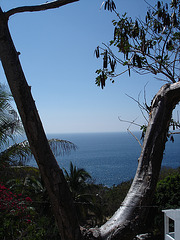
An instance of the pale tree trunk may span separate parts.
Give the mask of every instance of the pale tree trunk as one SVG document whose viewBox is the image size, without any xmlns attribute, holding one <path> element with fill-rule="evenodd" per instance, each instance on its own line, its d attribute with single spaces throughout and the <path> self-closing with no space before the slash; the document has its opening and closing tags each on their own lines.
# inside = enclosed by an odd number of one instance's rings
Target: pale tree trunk
<svg viewBox="0 0 180 240">
<path fill-rule="evenodd" d="M 9 32 L 6 15 L 5 15 L 0 8 L 0 57 L 5 74 L 13 96 L 17 106 L 31 149 L 39 167 L 41 174 L 50 198 L 52 207 L 62 240 L 80 240 L 80 233 L 79 226 L 73 202 L 72 197 L 62 171 L 59 167 L 55 158 L 50 148 L 40 119 L 33 99 L 31 93 L 31 89 L 27 83 L 20 63 L 18 54 L 15 48 Z"/>
<path fill-rule="evenodd" d="M 164 85 L 159 91 L 152 102 L 150 116 L 141 154 L 138 160 L 139 162 L 136 174 L 131 187 L 126 197 L 121 206 L 112 217 L 112 218 L 99 228 L 93 229 L 86 233 L 86 239 L 131 240 L 139 233 L 142 233 L 143 229 L 149 209 L 156 186 L 161 166 L 168 131 L 173 109 L 180 100 L 180 82 Z"/>
</svg>

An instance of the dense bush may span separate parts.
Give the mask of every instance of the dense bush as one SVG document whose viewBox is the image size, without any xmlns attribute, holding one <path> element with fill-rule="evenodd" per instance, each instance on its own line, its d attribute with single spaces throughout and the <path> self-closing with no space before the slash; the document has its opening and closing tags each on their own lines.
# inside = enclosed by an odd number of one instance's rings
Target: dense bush
<svg viewBox="0 0 180 240">
<path fill-rule="evenodd" d="M 59 240 L 59 234 L 54 219 L 48 195 L 39 174 L 38 169 L 27 167 L 18 167 L 14 168 L 9 168 L 9 173 L 6 177 L 6 183 L 0 185 L 0 220 L 2 223 L 0 227 L 0 239 L 8 240 L 12 239 L 31 240 L 51 239 L 55 240 Z M 102 185 L 97 185 L 93 183 L 89 183 L 85 188 L 85 192 L 81 192 L 81 196 L 75 204 L 79 204 L 78 209 L 84 209 L 86 210 L 85 214 L 79 216 L 81 224 L 91 227 L 104 223 L 119 207 L 127 193 L 131 184 L 131 181 L 127 181 L 115 186 L 115 185 L 109 188 Z M 150 226 L 151 222 L 151 230 L 156 235 L 158 240 L 163 239 L 163 216 L 162 209 L 173 208 L 179 208 L 180 204 L 180 168 L 176 169 L 171 169 L 163 168 L 160 177 L 157 187 L 153 203 L 150 209 L 149 221 L 146 226 Z M 88 208 L 82 208 L 84 203 Z M 146 231 L 150 231 L 149 227 Z"/>
<path fill-rule="evenodd" d="M 162 210 L 169 209 L 175 209 L 180 207 L 180 172 L 178 168 L 177 170 L 173 172 L 171 168 L 169 175 L 159 181 L 157 185 L 155 196 L 153 204 L 157 207 L 155 212 L 154 215 L 154 226 L 153 224 L 155 234 L 159 235 L 159 237 L 163 238 L 164 224 L 164 219 L 163 215 Z"/>
<path fill-rule="evenodd" d="M 1 224 L 0 229 L 0 239 L 12 239 L 16 238 L 25 231 L 29 224 L 31 224 L 32 220 L 32 214 L 31 203 L 32 201 L 30 197 L 23 197 L 22 194 L 17 194 L 12 192 L 1 183 L 0 184 L 0 220 Z"/>
<path fill-rule="evenodd" d="M 1 174 L 2 178 L 6 179 L 6 188 L 3 183 L 0 186 L 0 222 L 2 223 L 0 227 L 0 239 L 7 240 L 17 239 L 26 240 L 36 240 L 49 239 L 58 240 L 60 239 L 58 231 L 55 223 L 47 193 L 40 178 L 38 169 L 27 167 L 16 167 L 7 169 L 9 173 L 9 179 Z M 4 171 L 5 175 L 8 172 Z"/>
</svg>

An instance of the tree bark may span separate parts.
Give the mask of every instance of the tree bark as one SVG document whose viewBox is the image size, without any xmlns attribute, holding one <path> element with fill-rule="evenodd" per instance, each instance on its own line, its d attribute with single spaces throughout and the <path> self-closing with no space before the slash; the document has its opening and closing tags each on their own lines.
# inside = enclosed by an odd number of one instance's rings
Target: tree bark
<svg viewBox="0 0 180 240">
<path fill-rule="evenodd" d="M 62 240 L 77 240 L 81 239 L 79 226 L 72 197 L 62 171 L 59 167 L 55 158 L 50 148 L 40 119 L 33 99 L 31 93 L 31 89 L 27 83 L 20 63 L 18 54 L 15 48 L 9 32 L 6 14 L 2 12 L 0 7 L 0 57 L 5 74 L 13 96 L 17 106 L 29 143 L 38 165 L 50 198 L 52 207 Z"/>
<path fill-rule="evenodd" d="M 13 15 L 18 13 L 29 12 L 44 11 L 46 10 L 58 8 L 67 4 L 72 3 L 80 0 L 54 0 L 56 1 L 48 2 L 47 2 L 43 4 L 32 6 L 23 6 L 11 9 L 8 11 L 6 13 L 7 18 L 8 18 Z"/>
<path fill-rule="evenodd" d="M 120 208 L 115 213 L 112 218 L 99 228 L 95 229 L 90 229 L 86 234 L 86 239 L 131 240 L 140 232 L 141 234 L 146 220 L 158 179 L 166 141 L 167 141 L 167 135 L 172 114 L 173 109 L 180 100 L 180 82 L 172 84 L 167 84 L 162 87 L 152 101 L 151 111 L 141 154 L 138 160 L 139 162 L 136 174 L 130 189 Z"/>
</svg>

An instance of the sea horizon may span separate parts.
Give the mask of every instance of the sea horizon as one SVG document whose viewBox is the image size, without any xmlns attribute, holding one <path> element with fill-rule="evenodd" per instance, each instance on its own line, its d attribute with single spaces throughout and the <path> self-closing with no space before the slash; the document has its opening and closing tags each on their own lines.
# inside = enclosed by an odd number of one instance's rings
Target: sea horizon
<svg viewBox="0 0 180 240">
<path fill-rule="evenodd" d="M 72 161 L 73 164 L 79 168 L 83 168 L 91 175 L 94 180 L 96 184 L 102 184 L 109 187 L 120 184 L 122 182 L 133 179 L 136 172 L 139 157 L 141 152 L 141 148 L 137 140 L 128 132 L 98 132 L 94 133 L 65 133 L 47 134 L 47 138 L 57 138 L 69 141 L 73 143 L 77 146 L 77 151 L 72 151 L 66 155 L 60 155 L 56 157 L 57 161 L 61 168 L 69 171 L 70 162 Z M 180 140 L 180 136 L 175 136 L 175 142 L 173 143 L 168 141 L 166 145 L 162 166 L 176 168 L 180 166 L 180 162 L 179 158 L 180 150 L 179 146 Z M 133 132 L 140 140 L 141 132 L 137 132 Z M 28 163 L 33 166 L 37 166 L 34 160 Z"/>
</svg>

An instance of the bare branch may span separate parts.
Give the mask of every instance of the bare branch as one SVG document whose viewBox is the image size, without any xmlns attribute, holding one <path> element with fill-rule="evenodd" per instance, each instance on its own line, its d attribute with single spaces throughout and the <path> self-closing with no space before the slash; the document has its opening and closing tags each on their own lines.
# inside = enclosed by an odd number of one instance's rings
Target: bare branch
<svg viewBox="0 0 180 240">
<path fill-rule="evenodd" d="M 142 145 L 139 140 L 130 130 L 131 125 L 135 123 L 133 122 L 135 122 L 137 118 L 136 119 L 132 121 L 127 129 L 128 132 L 136 139 L 139 144 L 142 150 Z"/>
<path fill-rule="evenodd" d="M 165 80 L 161 78 L 155 77 L 155 80 L 156 78 L 159 82 L 160 81 L 168 83 L 172 83 L 171 82 L 170 80 Z"/>
<path fill-rule="evenodd" d="M 119 117 L 118 116 L 119 121 L 128 123 L 141 127 L 141 125 L 136 123 L 135 122 L 135 121 L 137 118 L 133 121 L 124 120 Z"/>
<path fill-rule="evenodd" d="M 146 4 L 150 6 L 150 8 L 154 9 L 155 10 L 156 10 L 152 5 L 145 0 L 144 0 Z"/>
<path fill-rule="evenodd" d="M 146 85 L 149 83 L 145 83 L 147 84 L 144 86 L 144 104 L 146 109 L 146 113 L 147 111 L 149 115 L 150 112 L 150 108 L 147 104 L 146 97 L 146 90 L 145 92 Z M 142 114 L 142 115 L 146 121 L 147 123 L 148 121 L 148 120 L 145 115 L 142 108 L 139 106 L 140 110 Z M 140 102 L 139 98 L 140 94 L 139 92 L 138 100 L 139 104 Z"/>
<path fill-rule="evenodd" d="M 169 132 L 169 135 L 173 135 L 180 134 L 180 132 Z"/>
<path fill-rule="evenodd" d="M 31 6 L 23 6 L 11 9 L 8 11 L 6 13 L 7 18 L 8 18 L 13 15 L 17 13 L 27 12 L 31 12 L 42 11 L 50 9 L 58 8 L 67 4 L 79 1 L 80 0 L 55 0 L 57 1 L 48 2 L 44 4 Z"/>
<path fill-rule="evenodd" d="M 127 93 L 126 95 L 137 103 L 140 108 L 144 110 L 148 113 L 149 113 L 146 107 L 145 107 L 141 104 L 140 104 L 139 100 L 137 100 L 131 96 L 130 97 Z"/>
<path fill-rule="evenodd" d="M 135 122 L 137 118 L 135 120 L 131 121 L 123 120 L 119 118 L 121 117 L 118 117 L 119 121 L 130 123 L 129 127 L 127 129 L 128 132 L 136 139 L 142 149 L 142 145 L 139 140 L 130 130 L 131 125 L 142 126 L 136 123 Z"/>
<path fill-rule="evenodd" d="M 127 131 L 136 139 L 139 144 L 142 150 L 142 145 L 137 137 L 131 132 L 129 128 L 131 127 L 128 127 Z"/>
</svg>

